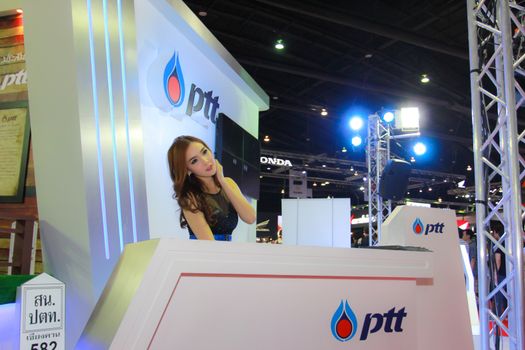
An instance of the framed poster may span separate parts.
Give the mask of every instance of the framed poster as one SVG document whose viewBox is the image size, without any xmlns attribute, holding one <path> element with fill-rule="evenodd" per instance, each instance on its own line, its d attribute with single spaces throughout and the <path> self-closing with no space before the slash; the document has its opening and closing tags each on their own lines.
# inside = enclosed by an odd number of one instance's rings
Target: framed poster
<svg viewBox="0 0 525 350">
<path fill-rule="evenodd" d="M 28 156 L 30 132 L 29 113 L 27 101 L 22 101 L 18 102 L 12 102 L 0 103 L 0 202 L 23 202 Z"/>
</svg>

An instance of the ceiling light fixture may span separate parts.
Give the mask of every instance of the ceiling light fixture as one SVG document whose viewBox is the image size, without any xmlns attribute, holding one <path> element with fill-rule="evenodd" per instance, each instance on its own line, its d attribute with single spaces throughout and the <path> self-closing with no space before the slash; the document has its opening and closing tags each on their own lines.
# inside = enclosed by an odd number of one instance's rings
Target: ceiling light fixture
<svg viewBox="0 0 525 350">
<path fill-rule="evenodd" d="M 426 84 L 430 82 L 430 80 L 427 74 L 422 74 L 421 77 L 420 81 L 422 82 L 420 83 Z"/>
<path fill-rule="evenodd" d="M 283 50 L 285 48 L 284 41 L 282 39 L 278 39 L 275 43 L 274 48 L 275 46 L 275 49 L 279 50 Z"/>
<path fill-rule="evenodd" d="M 320 113 L 323 117 L 328 115 L 328 111 L 324 108 L 322 108 Z"/>
<path fill-rule="evenodd" d="M 263 139 L 264 142 L 270 142 L 270 137 L 267 135 L 265 135 Z"/>
</svg>

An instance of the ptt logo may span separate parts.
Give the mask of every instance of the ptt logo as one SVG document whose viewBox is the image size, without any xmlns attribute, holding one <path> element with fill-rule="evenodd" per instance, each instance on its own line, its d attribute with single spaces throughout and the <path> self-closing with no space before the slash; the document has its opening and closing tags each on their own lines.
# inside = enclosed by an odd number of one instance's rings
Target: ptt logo
<svg viewBox="0 0 525 350">
<path fill-rule="evenodd" d="M 408 315 L 405 311 L 405 306 L 396 312 L 395 307 L 384 313 L 369 313 L 365 316 L 360 334 L 359 340 L 364 341 L 368 338 L 370 334 L 376 333 L 382 330 L 386 333 L 399 333 L 403 332 L 402 324 L 403 320 Z M 356 316 L 346 300 L 342 301 L 332 317 L 331 326 L 331 330 L 334 337 L 341 342 L 346 342 L 350 340 L 357 334 L 359 326 Z"/>
<path fill-rule="evenodd" d="M 168 100 L 173 107 L 179 107 L 183 104 L 185 96 L 185 86 L 183 74 L 181 67 L 179 52 L 175 52 L 166 65 L 163 76 L 164 91 Z M 189 94 L 185 112 L 189 117 L 195 112 L 200 112 L 204 107 L 204 117 L 216 124 L 217 112 L 220 105 L 218 96 L 213 97 L 213 92 L 212 90 L 205 92 L 193 83 L 192 82 Z"/>
<path fill-rule="evenodd" d="M 424 225 L 422 221 L 418 218 L 417 217 L 413 224 L 413 229 L 414 233 L 418 235 L 422 235 L 424 231 L 424 235 L 428 235 L 430 233 L 443 233 L 444 223 L 440 223 L 430 224 Z"/>
</svg>

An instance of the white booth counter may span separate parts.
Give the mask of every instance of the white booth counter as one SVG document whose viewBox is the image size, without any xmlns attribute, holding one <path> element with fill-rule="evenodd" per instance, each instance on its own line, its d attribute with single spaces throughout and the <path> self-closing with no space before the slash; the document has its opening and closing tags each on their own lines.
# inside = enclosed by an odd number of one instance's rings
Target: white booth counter
<svg viewBox="0 0 525 350">
<path fill-rule="evenodd" d="M 341 303 L 350 307 L 355 318 L 351 328 L 348 321 L 338 328 L 341 337 L 349 327 L 354 330 L 346 338 L 369 349 L 388 344 L 399 349 L 415 348 L 418 327 L 416 295 L 420 286 L 432 284 L 433 269 L 432 253 L 379 250 L 356 250 L 333 248 L 294 247 L 256 244 L 162 239 L 128 245 L 81 338 L 78 348 L 101 349 L 174 349 L 319 349 L 341 344 L 334 334 L 332 323 Z"/>
<path fill-rule="evenodd" d="M 450 270 L 445 273 L 436 265 L 441 252 L 380 249 L 358 249 L 265 245 L 261 244 L 160 239 L 128 245 L 90 319 L 77 348 L 84 349 L 341 349 L 349 347 L 355 349 L 473 349 L 464 287 L 455 283 L 456 271 Z M 448 210 L 430 213 L 436 220 L 443 214 L 443 236 L 451 234 Z M 390 225 L 401 217 L 408 218 L 412 207 L 394 211 Z M 408 228 L 398 227 L 399 235 L 413 234 L 412 225 Z M 441 281 L 451 276 L 453 282 L 448 286 Z M 454 250 L 448 253 L 448 260 L 455 261 Z M 458 254 L 458 275 L 462 273 L 459 263 L 459 247 Z M 418 213 L 422 222 L 427 220 Z"/>
</svg>

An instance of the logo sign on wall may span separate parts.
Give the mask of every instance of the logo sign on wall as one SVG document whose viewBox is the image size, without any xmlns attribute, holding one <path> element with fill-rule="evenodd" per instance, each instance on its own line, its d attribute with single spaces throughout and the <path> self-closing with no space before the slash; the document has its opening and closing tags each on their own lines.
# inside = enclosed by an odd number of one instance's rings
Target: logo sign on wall
<svg viewBox="0 0 525 350">
<path fill-rule="evenodd" d="M 179 56 L 176 51 L 168 62 L 165 68 L 164 73 L 163 81 L 164 85 L 164 90 L 169 102 L 175 107 L 181 106 L 184 100 L 185 91 L 184 80 L 182 70 L 180 66 Z"/>
<path fill-rule="evenodd" d="M 183 65 L 180 52 L 175 51 L 171 57 L 166 61 L 162 62 L 164 65 L 162 74 L 158 69 L 157 65 L 161 63 L 157 60 L 153 63 L 149 73 L 148 81 L 150 88 L 150 94 L 156 106 L 167 112 L 176 111 L 181 107 L 185 108 L 184 112 L 187 116 L 191 117 L 203 125 L 216 124 L 216 120 L 219 112 L 219 96 L 214 96 L 213 90 L 207 90 L 191 82 L 188 95 L 187 93 L 186 84 L 183 69 Z M 162 78 L 163 94 L 159 96 L 157 86 Z"/>
<path fill-rule="evenodd" d="M 445 223 L 441 223 L 427 224 L 428 225 L 423 224 L 423 223 L 420 218 L 416 218 L 412 226 L 413 232 L 417 235 L 427 235 L 431 233 L 442 234 L 443 234 L 444 224 Z"/>
<path fill-rule="evenodd" d="M 260 163 L 263 164 L 292 167 L 293 166 L 290 160 L 271 157 L 260 156 Z"/>
<path fill-rule="evenodd" d="M 308 198 L 307 180 L 307 176 L 300 171 L 289 170 L 289 198 Z"/>
<path fill-rule="evenodd" d="M 388 333 L 403 333 L 402 323 L 407 314 L 404 307 L 396 311 L 395 306 L 384 313 L 369 313 L 365 316 L 358 341 L 366 341 L 372 334 L 381 332 Z M 341 300 L 340 304 L 333 316 L 331 322 L 331 329 L 333 337 L 341 342 L 346 342 L 352 339 L 358 333 L 359 324 L 356 316 L 346 300 Z"/>
</svg>

